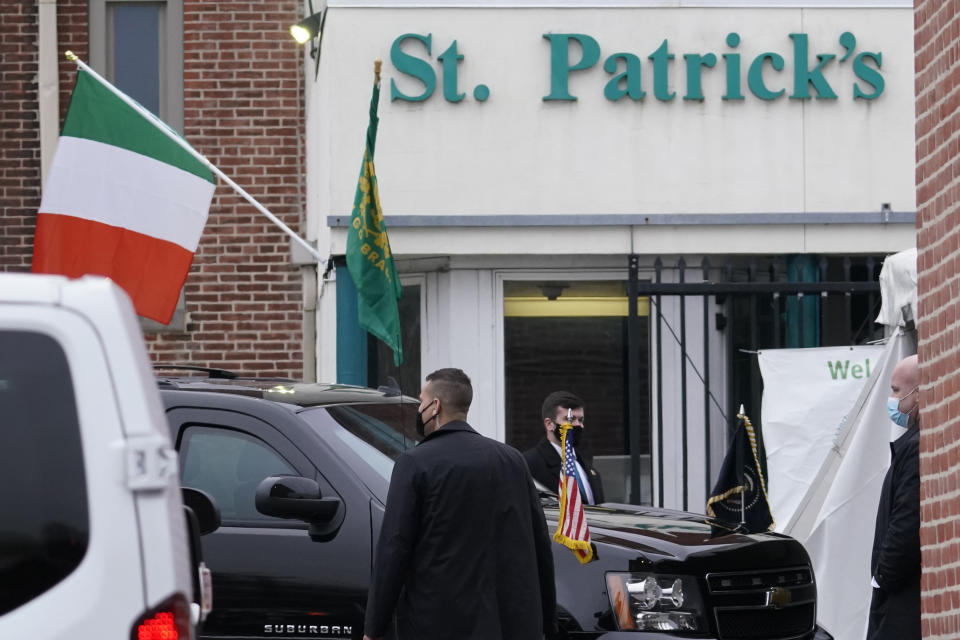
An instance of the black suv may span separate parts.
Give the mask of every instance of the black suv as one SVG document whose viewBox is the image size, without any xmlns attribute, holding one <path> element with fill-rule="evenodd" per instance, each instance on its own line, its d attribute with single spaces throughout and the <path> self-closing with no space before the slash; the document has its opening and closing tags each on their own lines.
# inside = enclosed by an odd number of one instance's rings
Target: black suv
<svg viewBox="0 0 960 640">
<path fill-rule="evenodd" d="M 173 439 L 179 452 L 182 484 L 208 492 L 221 509 L 221 529 L 203 539 L 204 556 L 213 572 L 214 608 L 200 634 L 207 638 L 362 638 L 364 611 L 376 543 L 394 460 L 403 450 L 416 445 L 415 418 L 418 401 L 387 390 L 282 381 L 179 378 L 158 379 Z M 817 589 L 809 559 L 800 542 L 775 533 L 746 535 L 699 515 L 651 508 L 610 505 L 586 508 L 597 560 L 582 566 L 571 551 L 554 543 L 559 624 L 570 638 L 638 638 L 669 637 L 744 639 L 814 638 Z M 559 514 L 556 495 L 543 491 L 543 508 L 552 532 Z"/>
</svg>

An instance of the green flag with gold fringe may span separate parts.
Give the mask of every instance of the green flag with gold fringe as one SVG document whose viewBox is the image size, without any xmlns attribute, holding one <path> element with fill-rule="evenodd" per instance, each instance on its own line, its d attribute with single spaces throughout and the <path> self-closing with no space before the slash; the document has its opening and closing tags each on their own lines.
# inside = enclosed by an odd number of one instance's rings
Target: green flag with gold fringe
<svg viewBox="0 0 960 640">
<path fill-rule="evenodd" d="M 395 365 L 399 366 L 403 361 L 398 303 L 403 291 L 396 272 L 381 208 L 374 165 L 374 153 L 378 123 L 378 106 L 380 90 L 380 60 L 375 64 L 375 80 L 370 106 L 365 149 L 353 206 L 346 248 L 347 267 L 358 292 L 358 318 L 361 327 L 382 341 L 393 350 Z"/>
</svg>

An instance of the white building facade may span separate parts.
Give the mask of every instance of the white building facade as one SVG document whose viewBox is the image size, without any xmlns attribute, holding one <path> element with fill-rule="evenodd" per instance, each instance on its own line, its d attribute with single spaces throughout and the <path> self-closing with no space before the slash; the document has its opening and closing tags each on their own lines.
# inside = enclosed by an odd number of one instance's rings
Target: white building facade
<svg viewBox="0 0 960 640">
<path fill-rule="evenodd" d="M 473 378 L 475 397 L 469 420 L 479 431 L 525 449 L 542 433 L 539 403 L 554 388 L 568 389 L 586 400 L 587 433 L 612 498 L 700 511 L 725 450 L 731 405 L 740 403 L 732 323 L 738 315 L 727 296 L 638 298 L 639 325 L 627 322 L 629 259 L 634 256 L 638 281 L 691 282 L 722 280 L 757 259 L 765 273 L 780 259 L 820 266 L 819 277 L 867 256 L 881 256 L 915 245 L 913 15 L 911 2 L 702 2 L 639 0 L 613 2 L 380 2 L 329 0 L 315 81 L 313 59 L 306 62 L 308 234 L 323 252 L 343 256 L 367 124 L 374 59 L 384 60 L 375 161 L 386 225 L 406 295 L 402 311 L 411 368 L 400 371 L 402 391 L 415 394 L 423 375 L 443 366 L 461 367 Z M 375 345 L 360 350 L 345 302 L 353 294 L 342 267 L 329 272 L 317 301 L 317 378 L 374 385 L 384 384 Z M 816 311 L 820 343 L 831 333 L 830 302 Z M 778 323 L 792 312 L 778 306 L 770 316 Z M 640 461 L 640 495 L 629 469 Z M 638 360 L 628 358 L 629 344 L 638 345 Z"/>
</svg>

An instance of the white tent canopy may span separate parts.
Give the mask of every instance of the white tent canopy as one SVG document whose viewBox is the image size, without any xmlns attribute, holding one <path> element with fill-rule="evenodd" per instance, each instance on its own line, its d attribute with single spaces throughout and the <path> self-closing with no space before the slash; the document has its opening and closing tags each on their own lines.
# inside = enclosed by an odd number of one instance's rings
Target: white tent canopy
<svg viewBox="0 0 960 640">
<path fill-rule="evenodd" d="M 917 308 L 917 249 L 913 248 L 892 255 L 886 258 L 882 267 L 879 279 L 881 289 L 882 303 L 876 322 L 891 327 L 904 326 L 903 310 L 905 306 L 909 305 L 908 317 L 912 320 Z"/>
<path fill-rule="evenodd" d="M 885 260 L 880 277 L 882 304 L 877 322 L 891 327 L 892 333 L 872 375 L 867 379 L 852 409 L 838 430 L 835 440 L 816 477 L 784 531 L 802 542 L 810 555 L 818 584 L 818 622 L 838 640 L 861 640 L 865 635 L 871 593 L 870 558 L 876 511 L 884 475 L 889 464 L 889 419 L 886 412 L 890 375 L 895 364 L 916 350 L 914 341 L 901 329 L 905 325 L 903 309 L 908 305 L 907 318 L 912 321 L 912 310 L 916 308 L 916 248 L 892 255 Z"/>
</svg>

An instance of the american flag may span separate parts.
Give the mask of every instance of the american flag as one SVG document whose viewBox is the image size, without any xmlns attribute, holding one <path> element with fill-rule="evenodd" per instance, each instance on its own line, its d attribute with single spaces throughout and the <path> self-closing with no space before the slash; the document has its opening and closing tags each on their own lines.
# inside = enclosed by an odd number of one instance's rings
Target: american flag
<svg viewBox="0 0 960 640">
<path fill-rule="evenodd" d="M 572 445 L 567 438 L 567 434 L 572 425 L 564 422 L 560 427 L 563 454 L 562 461 L 563 473 L 560 480 L 560 517 L 557 530 L 554 535 L 554 540 L 573 550 L 580 563 L 588 563 L 593 557 L 593 548 L 590 541 L 590 534 L 584 511 L 577 479 L 576 460 Z"/>
</svg>

